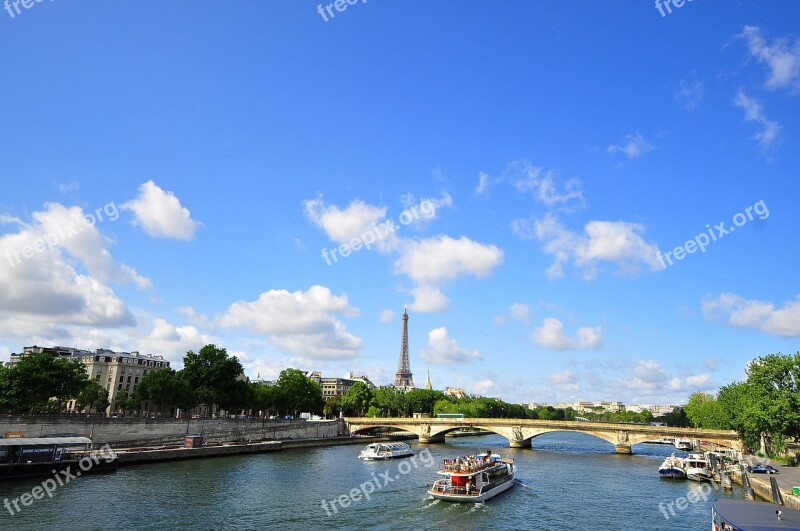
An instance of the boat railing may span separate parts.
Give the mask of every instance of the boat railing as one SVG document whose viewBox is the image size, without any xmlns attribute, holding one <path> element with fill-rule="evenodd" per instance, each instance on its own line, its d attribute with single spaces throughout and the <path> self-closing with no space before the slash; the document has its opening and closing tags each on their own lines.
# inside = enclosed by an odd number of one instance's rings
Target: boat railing
<svg viewBox="0 0 800 531">
<path fill-rule="evenodd" d="M 472 473 L 481 471 L 497 464 L 493 462 L 477 462 L 475 463 L 462 463 L 458 464 L 450 463 L 445 463 L 443 466 L 443 471 L 447 472 L 466 473 Z"/>
<path fill-rule="evenodd" d="M 451 484 L 446 480 L 439 480 L 434 483 L 432 490 L 439 493 L 455 495 L 467 495 L 468 493 L 466 487 L 456 487 Z M 471 489 L 470 493 L 475 490 Z"/>
</svg>

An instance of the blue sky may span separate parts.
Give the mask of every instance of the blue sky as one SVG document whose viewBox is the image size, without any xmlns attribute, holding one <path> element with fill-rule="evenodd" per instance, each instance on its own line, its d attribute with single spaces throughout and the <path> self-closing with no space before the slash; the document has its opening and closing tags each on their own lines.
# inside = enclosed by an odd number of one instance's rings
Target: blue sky
<svg viewBox="0 0 800 531">
<path fill-rule="evenodd" d="M 144 3 L 54 0 L 0 11 L 2 121 L 0 140 L 0 359 L 30 344 L 133 350 L 167 356 L 178 368 L 184 353 L 213 341 L 240 357 L 249 376 L 273 378 L 288 365 L 331 375 L 365 373 L 378 384 L 391 383 L 398 362 L 402 307 L 408 305 L 412 370 L 419 385 L 429 369 L 435 387 L 455 386 L 512 401 L 621 400 L 630 403 L 675 403 L 743 377 L 745 364 L 758 355 L 799 350 L 797 171 L 800 166 L 800 6 L 795 2 L 689 2 L 662 15 L 651 2 L 358 2 L 324 19 L 315 2 L 192 2 Z"/>
</svg>

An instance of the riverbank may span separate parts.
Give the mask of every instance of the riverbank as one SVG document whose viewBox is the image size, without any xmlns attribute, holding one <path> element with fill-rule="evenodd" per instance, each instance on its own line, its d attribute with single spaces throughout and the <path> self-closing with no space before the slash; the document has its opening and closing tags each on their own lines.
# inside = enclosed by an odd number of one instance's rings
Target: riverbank
<svg viewBox="0 0 800 531">
<path fill-rule="evenodd" d="M 293 449 L 332 446 L 369 444 L 373 442 L 397 439 L 397 436 L 390 439 L 386 437 L 327 437 L 325 438 L 291 439 L 276 441 L 261 441 L 246 443 L 228 442 L 209 444 L 196 448 L 185 448 L 177 444 L 130 448 L 116 448 L 119 466 L 127 466 L 183 460 L 264 453 Z"/>
<path fill-rule="evenodd" d="M 789 467 L 776 463 L 771 463 L 772 466 L 778 470 L 778 474 L 772 475 L 747 473 L 748 480 L 756 496 L 766 501 L 772 502 L 772 497 L 770 481 L 769 477 L 775 477 L 777 481 L 786 507 L 800 510 L 800 496 L 793 494 L 793 487 L 800 486 L 800 468 L 794 467 Z M 740 473 L 730 475 L 737 484 L 742 485 L 742 478 Z"/>
</svg>

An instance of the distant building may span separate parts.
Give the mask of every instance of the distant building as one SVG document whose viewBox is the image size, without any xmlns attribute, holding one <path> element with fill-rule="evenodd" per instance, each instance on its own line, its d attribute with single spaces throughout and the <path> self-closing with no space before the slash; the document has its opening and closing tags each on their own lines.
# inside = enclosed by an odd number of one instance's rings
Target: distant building
<svg viewBox="0 0 800 531">
<path fill-rule="evenodd" d="M 122 396 L 130 397 L 142 379 L 150 373 L 157 371 L 170 369 L 170 362 L 159 355 L 143 355 L 136 351 L 126 352 L 117 352 L 107 349 L 97 349 L 95 355 L 89 352 L 78 354 L 74 357 L 83 363 L 90 378 L 96 381 L 106 388 L 109 395 L 108 399 L 110 404 L 107 413 L 115 412 L 117 408 L 116 400 Z M 67 410 L 75 410 L 75 400 L 68 402 Z"/>
<path fill-rule="evenodd" d="M 116 352 L 109 349 L 100 348 L 94 352 L 87 350 L 61 346 L 49 347 L 24 347 L 23 352 L 12 354 L 7 366 L 14 366 L 25 356 L 35 354 L 46 353 L 62 359 L 72 359 L 80 361 L 84 366 L 89 378 L 97 382 L 108 391 L 108 398 L 110 405 L 106 412 L 110 413 L 116 410 L 116 399 L 124 394 L 129 397 L 144 376 L 158 370 L 166 370 L 170 368 L 170 363 L 161 356 L 151 355 L 143 355 L 136 351 L 126 352 Z M 75 411 L 75 399 L 67 401 L 67 411 Z"/>
<path fill-rule="evenodd" d="M 364 383 L 371 390 L 375 389 L 376 387 L 366 375 L 357 376 L 353 372 L 349 372 L 344 375 L 344 379 L 347 379 L 355 381 Z"/>
<path fill-rule="evenodd" d="M 432 390 L 432 384 L 430 378 L 430 372 L 429 369 L 427 372 L 427 376 L 426 381 L 424 387 L 424 389 L 428 390 Z"/>
<path fill-rule="evenodd" d="M 468 396 L 462 388 L 446 387 L 443 394 L 456 398 L 465 398 Z"/>
<path fill-rule="evenodd" d="M 333 398 L 340 398 L 357 382 L 363 382 L 369 389 L 374 389 L 375 385 L 365 376 L 356 376 L 352 373 L 348 373 L 345 378 L 323 377 L 319 371 L 311 371 L 306 373 L 306 377 L 320 385 L 322 393 L 322 399 L 327 400 Z"/>
</svg>

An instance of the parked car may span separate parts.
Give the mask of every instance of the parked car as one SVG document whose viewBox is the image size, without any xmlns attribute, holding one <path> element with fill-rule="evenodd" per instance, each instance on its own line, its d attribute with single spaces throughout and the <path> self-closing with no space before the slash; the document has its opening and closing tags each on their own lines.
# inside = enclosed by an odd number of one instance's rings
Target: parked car
<svg viewBox="0 0 800 531">
<path fill-rule="evenodd" d="M 747 467 L 747 471 L 750 473 L 760 474 L 775 474 L 779 471 L 770 465 L 758 464 L 758 465 Z"/>
</svg>

